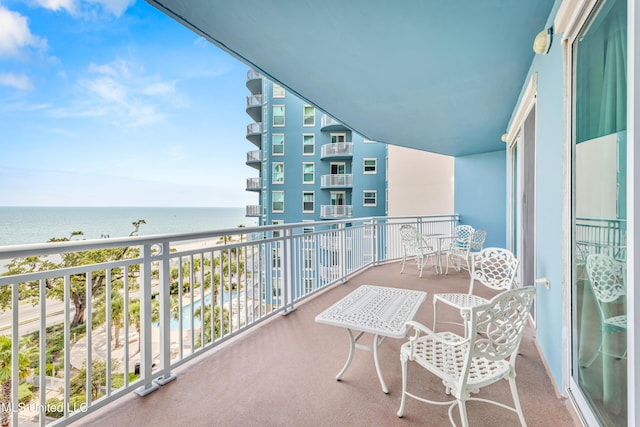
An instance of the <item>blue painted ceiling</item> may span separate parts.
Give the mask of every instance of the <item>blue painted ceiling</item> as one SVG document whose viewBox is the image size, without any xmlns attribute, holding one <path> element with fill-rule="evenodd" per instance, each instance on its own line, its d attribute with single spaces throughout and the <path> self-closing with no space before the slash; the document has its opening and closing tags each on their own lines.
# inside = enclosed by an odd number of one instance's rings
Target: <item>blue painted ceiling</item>
<svg viewBox="0 0 640 427">
<path fill-rule="evenodd" d="M 369 139 L 448 155 L 459 156 L 505 149 L 501 136 L 505 132 L 534 55 L 532 45 L 536 34 L 543 30 L 554 0 L 402 0 L 315 0 L 275 1 L 253 0 L 146 0 L 151 4 L 239 59 L 336 118 Z"/>
</svg>

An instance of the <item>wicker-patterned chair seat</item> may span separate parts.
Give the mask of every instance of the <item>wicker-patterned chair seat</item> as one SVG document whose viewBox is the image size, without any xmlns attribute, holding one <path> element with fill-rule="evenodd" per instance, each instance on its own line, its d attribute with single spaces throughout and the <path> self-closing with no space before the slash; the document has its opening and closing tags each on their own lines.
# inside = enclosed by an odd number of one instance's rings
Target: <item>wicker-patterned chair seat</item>
<svg viewBox="0 0 640 427">
<path fill-rule="evenodd" d="M 463 427 L 469 425 L 466 408 L 466 401 L 473 400 L 493 404 L 516 413 L 522 426 L 526 425 L 519 399 L 515 382 L 515 362 L 531 305 L 535 295 L 534 286 L 501 293 L 485 304 L 469 308 L 463 310 L 466 328 L 470 332 L 466 338 L 451 332 L 436 333 L 420 323 L 413 321 L 407 323 L 415 333 L 401 346 L 402 382 L 402 397 L 398 416 L 403 417 L 406 395 L 424 403 L 449 406 L 449 418 L 454 427 L 453 410 L 457 405 Z M 445 387 L 445 393 L 456 399 L 447 401 L 435 401 L 420 397 L 407 391 L 407 361 L 415 362 L 440 379 Z M 480 389 L 497 382 L 505 378 L 509 383 L 513 400 L 513 406 L 483 398 L 471 397 L 471 393 L 478 393 Z"/>
<path fill-rule="evenodd" d="M 474 283 L 476 281 L 493 290 L 502 292 L 511 289 L 515 283 L 515 278 L 519 261 L 511 251 L 501 248 L 486 248 L 473 256 L 471 265 L 470 278 L 470 285 L 467 293 L 442 293 L 434 294 L 433 300 L 434 310 L 434 318 L 433 329 L 435 332 L 438 321 L 437 311 L 438 303 L 443 303 L 459 310 L 486 303 L 487 299 L 473 294 Z M 461 322 L 440 322 L 443 323 L 450 323 L 461 324 Z"/>
</svg>

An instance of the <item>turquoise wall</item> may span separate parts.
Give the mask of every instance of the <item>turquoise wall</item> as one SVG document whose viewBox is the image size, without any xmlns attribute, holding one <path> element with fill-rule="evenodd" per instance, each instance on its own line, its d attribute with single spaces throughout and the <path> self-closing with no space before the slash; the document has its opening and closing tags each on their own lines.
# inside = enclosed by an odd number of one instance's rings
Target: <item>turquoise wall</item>
<svg viewBox="0 0 640 427">
<path fill-rule="evenodd" d="M 472 225 L 475 229 L 487 229 L 487 238 L 484 247 L 506 247 L 506 150 L 459 157 L 455 157 L 454 170 L 454 211 L 460 215 L 460 223 Z"/>
<path fill-rule="evenodd" d="M 536 278 L 547 277 L 550 281 L 550 288 L 538 285 L 536 301 L 536 314 L 537 340 L 558 388 L 562 388 L 562 336 L 562 293 L 563 201 L 563 61 L 561 44 L 557 42 L 560 38 L 557 34 L 550 52 L 546 55 L 536 55 L 529 74 L 537 73 L 537 108 L 536 185 L 535 241 L 536 247 Z"/>
</svg>

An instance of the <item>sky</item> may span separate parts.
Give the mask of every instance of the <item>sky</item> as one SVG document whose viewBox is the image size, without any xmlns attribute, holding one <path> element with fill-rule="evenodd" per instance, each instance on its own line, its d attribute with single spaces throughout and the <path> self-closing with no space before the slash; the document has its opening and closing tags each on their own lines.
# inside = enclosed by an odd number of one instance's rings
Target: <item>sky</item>
<svg viewBox="0 0 640 427">
<path fill-rule="evenodd" d="M 246 153 L 257 148 L 246 139 L 246 125 L 252 121 L 245 111 L 248 91 L 245 85 L 248 67 L 141 0 L 0 0 L 0 206 L 243 206 L 258 203 L 257 196 L 246 191 L 246 179 L 259 173 L 245 165 Z"/>
</svg>

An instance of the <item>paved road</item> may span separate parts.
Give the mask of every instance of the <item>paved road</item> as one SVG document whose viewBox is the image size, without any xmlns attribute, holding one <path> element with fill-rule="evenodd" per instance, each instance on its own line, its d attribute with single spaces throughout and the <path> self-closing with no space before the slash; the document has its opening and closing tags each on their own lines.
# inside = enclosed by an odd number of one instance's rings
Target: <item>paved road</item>
<svg viewBox="0 0 640 427">
<path fill-rule="evenodd" d="M 21 303 L 19 310 L 19 336 L 39 330 L 40 324 L 40 306 L 27 303 Z M 47 320 L 46 322 L 47 326 L 53 325 L 64 321 L 64 303 L 58 300 L 47 300 L 46 312 Z M 10 309 L 0 313 L 0 334 L 11 334 L 12 311 Z M 70 302 L 70 315 L 72 316 L 74 312 L 73 304 Z"/>
</svg>

